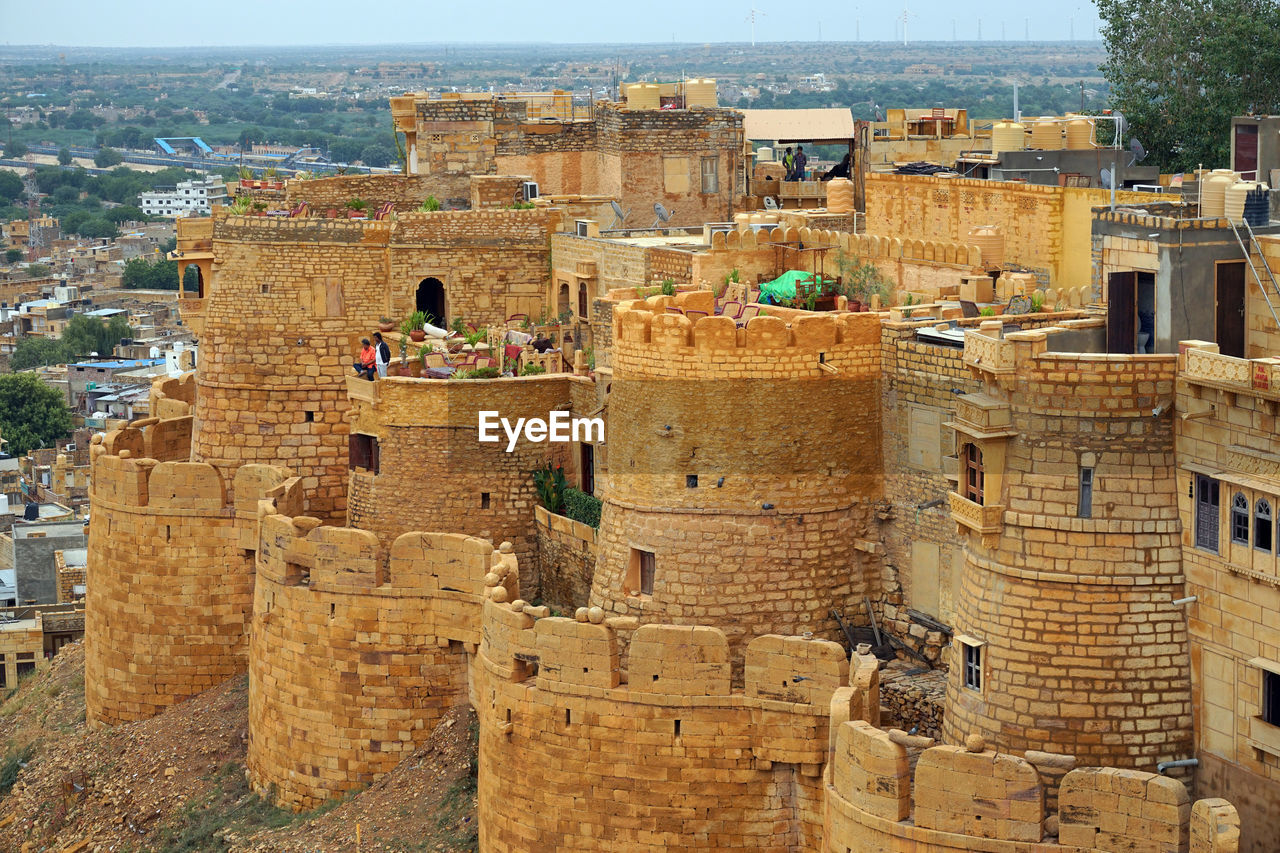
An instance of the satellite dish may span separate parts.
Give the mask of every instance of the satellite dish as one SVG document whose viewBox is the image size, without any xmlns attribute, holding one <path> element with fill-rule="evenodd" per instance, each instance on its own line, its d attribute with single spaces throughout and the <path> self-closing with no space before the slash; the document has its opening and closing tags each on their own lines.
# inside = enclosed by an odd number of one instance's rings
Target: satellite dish
<svg viewBox="0 0 1280 853">
<path fill-rule="evenodd" d="M 777 210 L 779 207 L 777 200 L 771 196 L 764 196 L 764 205 L 767 210 Z"/>
<path fill-rule="evenodd" d="M 660 203 L 654 203 L 655 220 L 651 228 L 657 228 L 662 224 L 667 223 L 674 214 L 674 210 L 669 211 Z"/>
<path fill-rule="evenodd" d="M 1147 156 L 1147 152 L 1136 136 L 1130 139 L 1129 148 L 1133 156 L 1133 159 L 1130 164 L 1131 166 L 1142 161 Z"/>
<path fill-rule="evenodd" d="M 610 226 L 610 230 L 618 228 L 623 226 L 627 217 L 631 211 L 624 211 L 618 201 L 614 200 L 610 202 L 614 213 L 614 219 Z"/>
<path fill-rule="evenodd" d="M 1114 187 L 1113 175 L 1110 169 L 1102 168 L 1100 174 L 1100 179 L 1102 187 L 1108 189 L 1113 189 Z"/>
</svg>

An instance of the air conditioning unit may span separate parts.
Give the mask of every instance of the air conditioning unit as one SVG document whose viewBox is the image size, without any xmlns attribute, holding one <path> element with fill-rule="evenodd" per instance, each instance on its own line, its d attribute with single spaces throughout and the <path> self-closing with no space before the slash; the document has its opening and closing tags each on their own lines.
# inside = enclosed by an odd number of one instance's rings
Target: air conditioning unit
<svg viewBox="0 0 1280 853">
<path fill-rule="evenodd" d="M 76 451 L 77 447 L 75 443 L 68 443 L 64 449 L 69 452 L 73 452 Z"/>
<path fill-rule="evenodd" d="M 522 198 L 524 202 L 529 202 L 539 197 L 539 188 L 537 183 L 533 181 L 525 181 L 522 185 Z"/>
</svg>

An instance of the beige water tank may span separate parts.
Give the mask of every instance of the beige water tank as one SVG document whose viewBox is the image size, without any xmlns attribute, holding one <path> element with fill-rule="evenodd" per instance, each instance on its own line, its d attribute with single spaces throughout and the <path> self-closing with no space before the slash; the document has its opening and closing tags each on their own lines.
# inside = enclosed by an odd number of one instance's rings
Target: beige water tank
<svg viewBox="0 0 1280 853">
<path fill-rule="evenodd" d="M 757 163 L 774 162 L 774 152 L 772 148 L 766 146 L 756 149 L 755 154 L 755 162 Z"/>
<path fill-rule="evenodd" d="M 1093 147 L 1094 123 L 1090 120 L 1082 118 L 1074 118 L 1066 124 L 1066 148 L 1072 150 L 1090 149 Z"/>
<path fill-rule="evenodd" d="M 1031 125 L 1031 148 L 1043 150 L 1057 150 L 1062 148 L 1062 126 L 1054 116 L 1042 116 Z"/>
<path fill-rule="evenodd" d="M 1215 218 L 1224 216 L 1226 190 L 1234 184 L 1238 178 L 1238 174 L 1228 169 L 1214 169 L 1202 182 L 1200 195 L 1201 203 L 1200 216 L 1206 218 Z"/>
<path fill-rule="evenodd" d="M 659 85 L 651 83 L 635 83 L 625 88 L 627 105 L 628 110 L 658 110 L 660 106 Z"/>
<path fill-rule="evenodd" d="M 829 213 L 847 213 L 854 210 L 854 186 L 851 180 L 836 177 L 827 183 L 826 209 Z"/>
<path fill-rule="evenodd" d="M 1238 180 L 1225 189 L 1224 210 L 1224 215 L 1230 221 L 1237 224 L 1243 222 L 1246 197 L 1251 190 L 1267 186 L 1261 182 Z"/>
<path fill-rule="evenodd" d="M 1026 139 L 1025 128 L 1021 123 L 1009 121 L 1002 121 L 994 124 L 992 132 L 992 154 L 998 154 L 1004 151 L 1016 151 L 1026 149 Z"/>
<path fill-rule="evenodd" d="M 1003 264 L 1004 238 L 998 226 L 990 225 L 972 227 L 968 233 L 968 242 L 979 247 L 983 269 L 997 269 Z"/>
<path fill-rule="evenodd" d="M 685 80 L 685 107 L 717 107 L 717 97 L 716 80 L 707 78 Z"/>
</svg>

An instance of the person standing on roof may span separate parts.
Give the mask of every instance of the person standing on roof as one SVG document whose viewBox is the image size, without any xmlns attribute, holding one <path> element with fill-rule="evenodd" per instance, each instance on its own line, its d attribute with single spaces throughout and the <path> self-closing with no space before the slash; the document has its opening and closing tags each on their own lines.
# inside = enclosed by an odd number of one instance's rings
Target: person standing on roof
<svg viewBox="0 0 1280 853">
<path fill-rule="evenodd" d="M 785 150 L 782 162 L 784 169 L 784 180 L 789 181 L 793 180 L 793 173 L 795 162 L 795 158 L 792 152 L 792 149 L 789 145 Z"/>
<path fill-rule="evenodd" d="M 376 365 L 377 373 L 379 378 L 385 378 L 387 374 L 387 370 L 390 359 L 390 352 L 389 347 L 383 339 L 381 332 L 374 332 L 376 355 Z"/>
<path fill-rule="evenodd" d="M 798 146 L 794 161 L 794 175 L 792 180 L 799 181 L 804 181 L 806 172 L 807 159 L 802 146 Z"/>
</svg>

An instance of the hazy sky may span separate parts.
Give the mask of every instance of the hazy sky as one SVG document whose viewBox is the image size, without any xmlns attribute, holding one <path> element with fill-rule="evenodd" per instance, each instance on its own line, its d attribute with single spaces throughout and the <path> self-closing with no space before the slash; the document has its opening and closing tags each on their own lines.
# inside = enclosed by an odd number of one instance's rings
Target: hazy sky
<svg viewBox="0 0 1280 853">
<path fill-rule="evenodd" d="M 358 0 L 41 0 L 0 0 L 0 42 L 12 45 L 35 44 L 84 45 L 112 47 L 423 43 L 436 42 L 689 42 L 748 42 L 752 33 L 747 18 L 753 6 L 758 12 L 755 30 L 756 41 L 815 41 L 819 39 L 837 41 L 901 39 L 902 1 L 783 2 L 779 0 L 655 0 L 626 3 L 591 0 L 498 0 L 362 2 Z M 908 36 L 912 40 L 952 41 L 977 40 L 979 17 L 983 40 L 1019 40 L 1067 40 L 1073 34 L 1079 41 L 1096 37 L 1096 11 L 1091 3 L 1035 4 L 1010 0 L 980 0 L 964 4 L 939 0 L 909 0 Z"/>
</svg>

